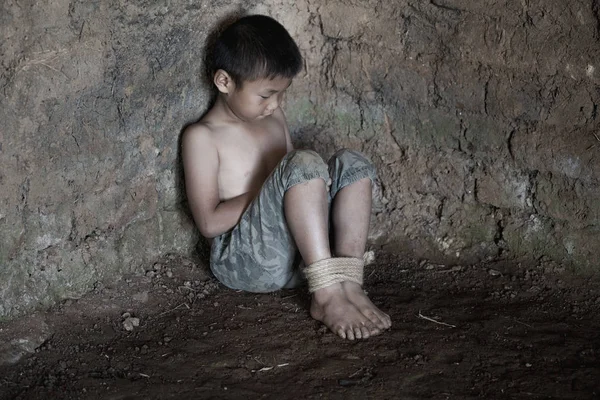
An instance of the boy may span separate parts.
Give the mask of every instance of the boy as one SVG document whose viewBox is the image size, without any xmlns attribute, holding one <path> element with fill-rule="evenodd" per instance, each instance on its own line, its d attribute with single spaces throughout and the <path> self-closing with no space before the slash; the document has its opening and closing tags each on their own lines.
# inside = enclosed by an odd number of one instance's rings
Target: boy
<svg viewBox="0 0 600 400">
<path fill-rule="evenodd" d="M 352 340 L 370 337 L 391 326 L 391 318 L 372 304 L 362 289 L 362 267 L 371 210 L 371 188 L 375 173 L 372 164 L 358 152 L 345 150 L 337 153 L 329 162 L 329 168 L 314 151 L 294 151 L 283 112 L 279 107 L 285 91 L 302 67 L 302 59 L 297 46 L 284 27 L 269 17 L 257 15 L 242 18 L 225 29 L 215 41 L 208 67 L 218 93 L 214 104 L 200 121 L 186 129 L 182 138 L 182 152 L 188 201 L 196 224 L 202 235 L 212 240 L 210 267 L 217 279 L 228 287 L 253 292 L 266 292 L 299 286 L 305 274 L 312 297 L 310 314 L 341 337 Z M 302 272 L 295 262 L 298 251 L 307 267 Z M 330 219 L 332 240 L 330 246 Z"/>
</svg>

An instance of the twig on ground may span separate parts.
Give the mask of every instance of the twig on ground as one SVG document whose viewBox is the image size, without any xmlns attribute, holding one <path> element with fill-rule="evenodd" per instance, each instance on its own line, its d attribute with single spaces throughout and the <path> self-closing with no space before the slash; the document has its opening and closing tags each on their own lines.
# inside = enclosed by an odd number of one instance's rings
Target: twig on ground
<svg viewBox="0 0 600 400">
<path fill-rule="evenodd" d="M 262 372 L 271 370 L 276 367 L 272 366 L 265 366 L 258 370 L 252 370 L 252 372 Z M 275 366 L 277 367 L 284 367 L 289 365 L 289 363 L 282 363 L 284 364 L 279 364 Z M 261 362 L 258 360 L 257 360 L 257 361 Z"/>
<path fill-rule="evenodd" d="M 600 139 L 596 133 L 593 133 L 593 134 L 596 139 L 596 140 L 600 142 Z"/>
<path fill-rule="evenodd" d="M 189 310 L 190 309 L 189 305 L 186 303 L 182 303 L 177 306 L 169 310 L 167 310 L 157 315 L 156 317 L 159 317 L 163 315 L 176 310 L 182 307 L 182 306 L 186 306 Z"/>
<path fill-rule="evenodd" d="M 533 329 L 534 328 L 533 326 L 523 322 L 516 320 L 512 320 L 515 322 L 525 326 Z"/>
<path fill-rule="evenodd" d="M 455 328 L 456 328 L 456 326 L 451 324 L 449 324 L 435 320 L 435 319 L 428 317 L 422 314 L 420 310 L 418 316 L 418 317 L 434 323 L 450 327 Z"/>
</svg>

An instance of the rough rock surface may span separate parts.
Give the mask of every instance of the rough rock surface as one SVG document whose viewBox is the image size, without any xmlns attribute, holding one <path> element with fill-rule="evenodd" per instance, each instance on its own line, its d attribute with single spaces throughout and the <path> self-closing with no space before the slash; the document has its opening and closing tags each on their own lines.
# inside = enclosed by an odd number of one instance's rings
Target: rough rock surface
<svg viewBox="0 0 600 400">
<path fill-rule="evenodd" d="M 378 166 L 381 179 L 371 241 L 386 248 L 439 262 L 473 262 L 489 258 L 548 259 L 585 271 L 596 270 L 595 250 L 600 248 L 599 156 L 600 6 L 593 0 L 535 2 L 519 0 L 469 2 L 465 0 L 405 1 L 339 1 L 262 1 L 248 11 L 270 14 L 280 20 L 298 41 L 306 59 L 306 69 L 290 89 L 285 110 L 298 146 L 314 147 L 326 156 L 341 146 L 363 149 Z M 185 207 L 178 150 L 179 133 L 186 124 L 198 118 L 207 106 L 207 94 L 201 77 L 204 40 L 217 21 L 242 7 L 241 2 L 143 0 L 123 2 L 6 0 L 0 6 L 0 121 L 0 316 L 13 316 L 68 298 L 76 298 L 99 283 L 132 272 L 164 252 L 191 252 L 198 237 Z"/>
</svg>

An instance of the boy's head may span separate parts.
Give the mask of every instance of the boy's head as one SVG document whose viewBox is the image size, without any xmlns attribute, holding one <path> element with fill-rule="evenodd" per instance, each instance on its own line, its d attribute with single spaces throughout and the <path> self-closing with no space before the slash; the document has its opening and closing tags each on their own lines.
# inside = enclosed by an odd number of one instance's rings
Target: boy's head
<svg viewBox="0 0 600 400">
<path fill-rule="evenodd" d="M 302 67 L 302 57 L 296 44 L 282 25 L 270 17 L 259 15 L 243 17 L 227 27 L 216 39 L 212 47 L 211 58 L 208 62 L 209 76 L 213 77 L 218 70 L 223 70 L 231 77 L 238 86 L 242 86 L 244 82 L 262 79 L 285 78 L 291 79 L 298 74 Z"/>
</svg>

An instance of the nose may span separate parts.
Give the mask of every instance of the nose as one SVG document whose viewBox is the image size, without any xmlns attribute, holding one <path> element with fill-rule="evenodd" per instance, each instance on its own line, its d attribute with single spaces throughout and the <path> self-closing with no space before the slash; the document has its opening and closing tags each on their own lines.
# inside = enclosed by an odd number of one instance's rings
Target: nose
<svg viewBox="0 0 600 400">
<path fill-rule="evenodd" d="M 284 93 L 282 92 L 275 96 L 274 97 L 268 105 L 267 108 L 267 112 L 270 114 L 274 112 L 280 105 L 282 102 L 283 97 Z"/>
<path fill-rule="evenodd" d="M 275 111 L 278 108 L 280 101 L 279 97 L 277 97 L 269 103 L 267 107 L 267 112 L 271 113 Z"/>
</svg>

